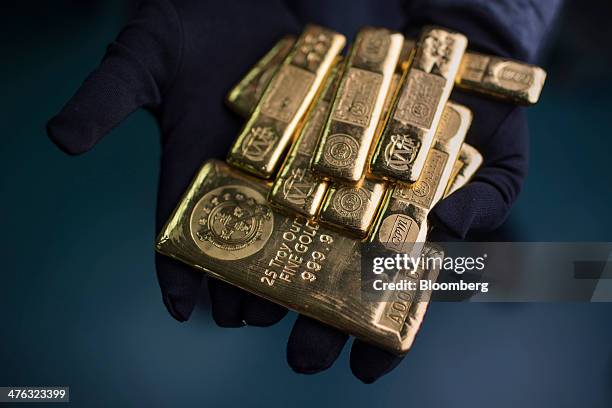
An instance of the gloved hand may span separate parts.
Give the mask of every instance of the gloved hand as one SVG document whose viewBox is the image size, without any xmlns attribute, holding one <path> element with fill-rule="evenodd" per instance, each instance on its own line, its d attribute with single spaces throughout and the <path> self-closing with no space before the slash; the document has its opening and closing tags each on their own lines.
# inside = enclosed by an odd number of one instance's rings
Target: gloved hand
<svg viewBox="0 0 612 408">
<path fill-rule="evenodd" d="M 240 122 L 223 107 L 222 100 L 237 78 L 282 35 L 299 32 L 301 27 L 281 2 L 272 2 L 263 7 L 255 2 L 225 2 L 216 6 L 192 0 L 154 0 L 146 2 L 108 50 L 99 68 L 94 71 L 60 113 L 49 122 L 47 128 L 50 138 L 68 154 L 81 154 L 93 147 L 97 141 L 135 110 L 143 106 L 155 115 L 162 131 L 162 152 L 157 214 L 157 231 L 161 228 L 199 167 L 209 157 L 224 158 L 239 129 Z M 467 140 L 485 156 L 485 164 L 472 183 L 454 194 L 434 208 L 431 222 L 450 236 L 461 238 L 471 229 L 483 230 L 497 227 L 504 219 L 520 188 L 526 169 L 527 135 L 525 120 L 520 110 L 510 105 L 486 100 L 481 97 L 456 94 L 453 99 L 470 107 L 476 116 Z M 306 373 L 319 372 L 331 366 L 348 340 L 347 335 L 304 316 L 299 316 L 289 338 L 287 353 L 288 362 L 295 371 Z M 211 278 L 209 285 L 214 320 L 221 326 L 236 327 L 244 324 L 264 326 L 275 323 L 286 314 L 286 309 Z M 157 273 L 164 303 L 173 317 L 180 321 L 188 320 L 196 302 L 203 275 L 197 270 L 156 254 Z M 398 365 L 400 358 L 356 340 L 351 350 L 351 370 L 363 382 L 372 382 Z M 512 54 L 484 45 L 482 50 L 500 55 Z M 436 22 L 466 33 L 474 46 L 472 34 L 458 26 Z M 420 24 L 411 25 L 418 30 Z"/>
<path fill-rule="evenodd" d="M 270 1 L 263 5 L 253 1 L 205 2 L 194 0 L 150 0 L 143 3 L 135 15 L 109 47 L 100 65 L 85 81 L 59 114 L 50 120 L 47 126 L 49 136 L 66 154 L 77 155 L 87 151 L 131 113 L 142 107 L 153 113 L 161 129 L 162 152 L 156 218 L 157 232 L 164 225 L 197 171 L 205 160 L 212 157 L 225 158 L 242 122 L 225 108 L 223 101 L 229 89 L 251 64 L 267 51 L 272 44 L 284 35 L 301 32 L 301 27 L 281 1 Z M 266 326 L 275 323 L 287 313 L 286 309 L 211 278 L 209 285 L 213 316 L 218 325 L 232 327 L 248 325 Z M 164 304 L 175 319 L 184 321 L 188 319 L 196 303 L 204 274 L 199 271 L 164 256 L 156 255 L 156 269 Z"/>
<path fill-rule="evenodd" d="M 431 211 L 429 218 L 434 230 L 429 240 L 443 242 L 464 239 L 469 232 L 485 232 L 494 230 L 502 224 L 521 189 L 527 171 L 528 157 L 528 132 L 526 119 L 522 109 L 513 105 L 458 91 L 454 91 L 450 99 L 468 106 L 475 116 L 465 141 L 477 148 L 484 157 L 484 162 L 471 182 L 436 205 Z M 299 316 L 290 335 L 287 353 L 289 364 L 298 372 L 315 373 L 329 368 L 337 358 L 349 337 L 337 330 L 304 316 Z M 434 10 L 430 15 L 424 10 L 423 14 L 414 17 L 406 31 L 410 37 L 416 37 L 425 24 L 435 24 L 454 29 L 467 35 L 470 49 L 486 53 L 525 60 L 526 56 L 513 47 L 513 43 L 489 28 L 489 24 L 469 15 L 439 13 Z M 366 383 L 371 383 L 397 366 L 403 358 L 355 339 L 351 348 L 350 361 L 351 369 L 355 376 Z"/>
</svg>

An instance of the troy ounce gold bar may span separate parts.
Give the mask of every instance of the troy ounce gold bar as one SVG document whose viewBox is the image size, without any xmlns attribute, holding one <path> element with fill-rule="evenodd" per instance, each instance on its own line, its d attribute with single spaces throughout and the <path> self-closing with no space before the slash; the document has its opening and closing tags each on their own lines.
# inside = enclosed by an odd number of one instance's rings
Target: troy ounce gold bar
<svg viewBox="0 0 612 408">
<path fill-rule="evenodd" d="M 385 29 L 366 27 L 359 32 L 349 54 L 341 80 L 333 102 L 330 114 L 320 139 L 313 161 L 313 170 L 324 177 L 347 182 L 357 182 L 362 178 L 388 90 L 393 72 L 397 63 L 403 40 L 403 35 Z"/>
<path fill-rule="evenodd" d="M 304 125 L 298 137 L 286 159 L 274 183 L 268 199 L 277 206 L 297 212 L 309 218 L 313 218 L 317 214 L 327 190 L 328 182 L 314 175 L 310 169 L 310 163 L 320 134 L 325 123 L 340 74 L 342 62 L 338 62 L 332 69 L 325 82 L 324 87 L 308 114 Z"/>
<path fill-rule="evenodd" d="M 421 173 L 447 100 L 451 92 L 459 65 L 467 44 L 465 36 L 438 28 L 427 28 L 422 34 L 416 51 L 398 95 L 388 121 L 377 145 L 371 164 L 371 172 L 378 177 L 412 183 L 416 181 Z"/>
<path fill-rule="evenodd" d="M 423 171 L 416 183 L 409 185 L 398 183 L 394 187 L 389 199 L 381 210 L 377 219 L 371 239 L 391 251 L 409 253 L 414 256 L 418 256 L 426 239 L 428 228 L 427 217 L 431 208 L 443 197 L 462 144 L 471 123 L 472 115 L 469 109 L 459 104 L 448 102 L 446 106 L 432 147 L 429 152 Z"/>
<path fill-rule="evenodd" d="M 464 142 L 460 150 L 459 155 L 453 167 L 451 178 L 444 194 L 445 198 L 466 184 L 471 179 L 483 162 L 483 157 L 474 147 Z"/>
<path fill-rule="evenodd" d="M 298 124 L 310 105 L 335 58 L 344 46 L 345 40 L 344 36 L 323 28 L 311 25 L 307 26 L 291 51 L 274 75 L 248 121 L 240 133 L 227 158 L 229 163 L 259 177 L 270 178 L 279 164 L 283 154 L 291 142 Z"/>
<path fill-rule="evenodd" d="M 241 116 L 246 117 L 250 114 L 261 97 L 271 78 L 292 48 L 296 40 L 295 36 L 285 36 L 274 45 L 249 71 L 246 75 L 229 93 L 226 100 L 229 107 Z"/>
<path fill-rule="evenodd" d="M 217 278 L 328 324 L 370 343 L 396 353 L 403 353 L 408 350 L 420 325 L 426 305 L 418 301 L 418 294 L 385 293 L 380 302 L 363 301 L 360 268 L 360 240 L 350 238 L 299 216 L 295 217 L 275 212 L 266 200 L 268 188 L 263 181 L 250 177 L 217 160 L 210 160 L 204 164 L 158 237 L 155 247 L 159 252 L 200 269 Z M 435 278 L 437 270 L 420 272 Z"/>
</svg>

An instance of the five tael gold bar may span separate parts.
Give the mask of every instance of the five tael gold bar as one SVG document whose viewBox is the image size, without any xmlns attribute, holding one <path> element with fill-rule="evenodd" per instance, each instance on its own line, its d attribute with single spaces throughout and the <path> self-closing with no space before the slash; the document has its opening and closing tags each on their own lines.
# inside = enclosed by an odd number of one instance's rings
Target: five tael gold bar
<svg viewBox="0 0 612 408">
<path fill-rule="evenodd" d="M 393 72 L 397 63 L 403 40 L 403 35 L 386 29 L 367 27 L 359 32 L 347 59 L 345 68 L 329 116 L 318 145 L 312 164 L 313 170 L 323 177 L 345 182 L 354 183 L 362 179 L 379 120 L 381 115 Z"/>
<path fill-rule="evenodd" d="M 270 178 L 278 167 L 283 156 L 293 139 L 297 127 L 313 100 L 334 60 L 344 46 L 345 37 L 337 33 L 321 27 L 309 25 L 305 29 L 290 52 L 274 75 L 248 121 L 240 133 L 227 158 L 228 163 L 259 177 Z"/>
</svg>

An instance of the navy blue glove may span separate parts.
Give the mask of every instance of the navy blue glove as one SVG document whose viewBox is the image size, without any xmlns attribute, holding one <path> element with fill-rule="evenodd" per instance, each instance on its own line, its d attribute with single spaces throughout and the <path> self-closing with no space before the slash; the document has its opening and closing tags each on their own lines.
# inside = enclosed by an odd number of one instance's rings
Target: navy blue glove
<svg viewBox="0 0 612 408">
<path fill-rule="evenodd" d="M 153 113 L 159 124 L 162 136 L 162 152 L 157 213 L 157 231 L 162 227 L 202 162 L 211 157 L 224 158 L 239 129 L 240 121 L 225 109 L 222 102 L 227 91 L 252 63 L 283 35 L 300 32 L 300 24 L 282 2 L 272 1 L 264 5 L 244 0 L 214 4 L 192 0 L 157 0 L 145 2 L 108 50 L 101 63 L 57 116 L 49 121 L 47 128 L 50 138 L 68 154 L 83 154 L 132 112 L 142 107 Z M 503 221 L 519 190 L 526 171 L 527 155 L 527 131 L 522 111 L 512 106 L 458 93 L 453 99 L 470 107 L 476 116 L 467 140 L 485 156 L 485 164 L 472 183 L 454 194 L 434 209 L 431 221 L 449 236 L 461 238 L 469 231 L 495 228 Z M 287 349 L 287 360 L 295 371 L 314 374 L 331 366 L 348 339 L 347 335 L 300 315 L 291 333 Z M 220 326 L 236 327 L 244 324 L 266 326 L 279 321 L 287 313 L 284 308 L 211 278 L 209 285 L 213 317 Z M 180 321 L 188 320 L 198 298 L 203 276 L 200 272 L 163 256 L 156 255 L 157 274 L 164 303 L 173 317 Z M 351 351 L 351 367 L 354 374 L 364 382 L 371 382 L 392 369 L 400 361 L 397 357 L 356 340 Z M 468 34 L 471 44 L 482 45 L 482 50 L 500 55 L 516 56 L 506 42 L 485 35 L 486 30 L 469 30 L 469 18 L 446 21 L 432 21 Z M 424 22 L 413 22 L 410 26 L 418 30 Z"/>
<path fill-rule="evenodd" d="M 77 155 L 87 151 L 131 113 L 142 107 L 153 113 L 161 130 L 162 153 L 156 218 L 157 232 L 162 227 L 203 162 L 211 157 L 224 158 L 239 129 L 241 122 L 224 107 L 223 98 L 234 83 L 255 60 L 265 53 L 274 42 L 287 33 L 299 33 L 301 27 L 281 1 L 270 1 L 264 7 L 249 0 L 212 3 L 193 0 L 154 0 L 144 2 L 107 51 L 99 66 L 85 81 L 59 114 L 50 120 L 47 126 L 49 136 L 66 154 Z M 211 278 L 209 286 L 214 320 L 221 326 L 240 326 L 246 324 L 264 326 L 275 323 L 287 313 L 286 309 Z M 156 269 L 164 303 L 172 316 L 181 322 L 188 319 L 198 298 L 204 275 L 199 271 L 160 255 L 156 255 Z"/>
</svg>

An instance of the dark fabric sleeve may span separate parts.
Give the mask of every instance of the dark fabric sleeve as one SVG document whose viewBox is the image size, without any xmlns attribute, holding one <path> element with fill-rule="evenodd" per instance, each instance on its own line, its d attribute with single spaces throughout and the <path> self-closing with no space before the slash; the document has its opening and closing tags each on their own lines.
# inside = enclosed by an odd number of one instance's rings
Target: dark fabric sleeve
<svg viewBox="0 0 612 408">
<path fill-rule="evenodd" d="M 404 11 L 407 19 L 406 30 L 409 34 L 415 34 L 419 28 L 426 24 L 434 24 L 450 28 L 466 34 L 470 41 L 470 48 L 518 59 L 529 62 L 534 61 L 551 28 L 561 6 L 563 0 L 410 0 L 403 3 Z"/>
</svg>

